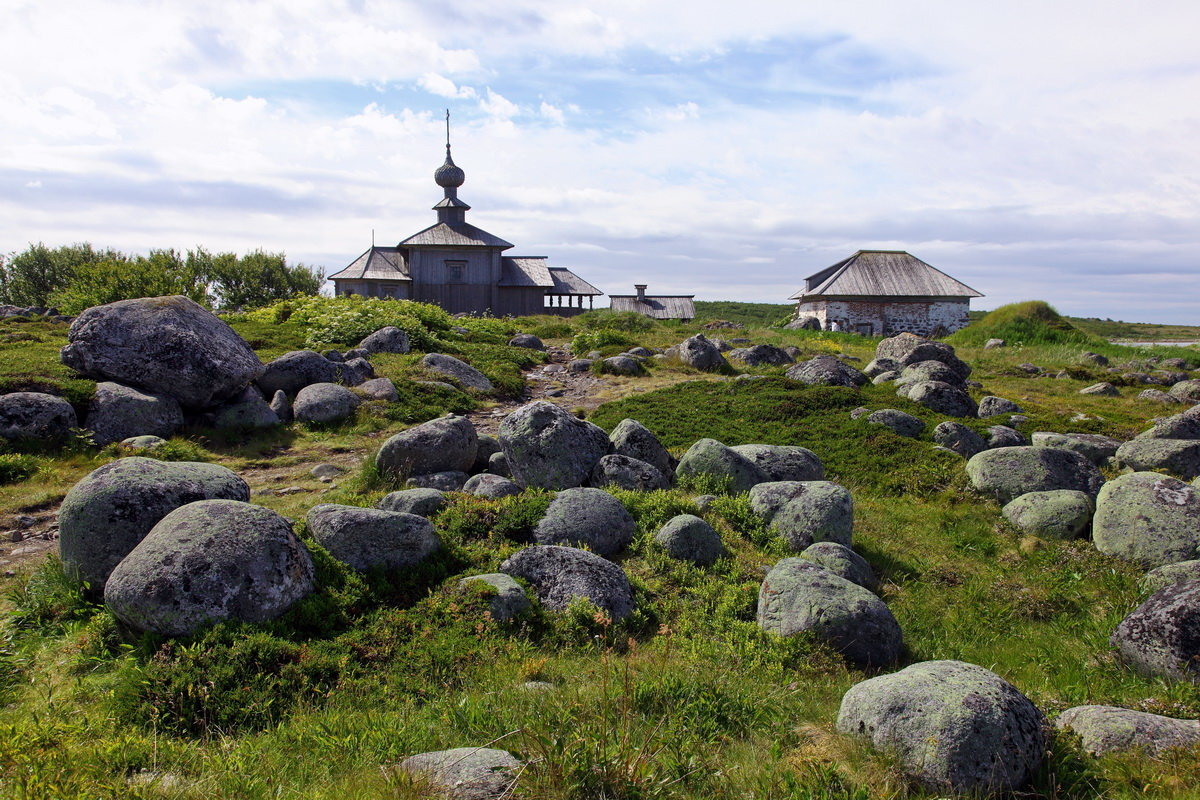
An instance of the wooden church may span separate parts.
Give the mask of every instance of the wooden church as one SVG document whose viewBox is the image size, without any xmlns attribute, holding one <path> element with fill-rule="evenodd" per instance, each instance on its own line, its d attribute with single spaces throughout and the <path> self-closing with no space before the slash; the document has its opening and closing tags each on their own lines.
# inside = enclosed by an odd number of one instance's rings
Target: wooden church
<svg viewBox="0 0 1200 800">
<path fill-rule="evenodd" d="M 446 162 L 434 172 L 434 180 L 443 190 L 443 199 L 434 206 L 438 222 L 391 247 L 372 246 L 341 271 L 331 276 L 336 294 L 412 300 L 436 304 L 451 313 L 488 314 L 495 316 L 519 316 L 545 313 L 571 315 L 584 311 L 584 298 L 591 309 L 595 297 L 604 294 L 565 267 L 549 267 L 546 257 L 505 255 L 514 245 L 465 221 L 465 212 L 471 208 L 458 197 L 458 189 L 465 181 L 465 172 L 452 161 L 447 123 Z"/>
</svg>

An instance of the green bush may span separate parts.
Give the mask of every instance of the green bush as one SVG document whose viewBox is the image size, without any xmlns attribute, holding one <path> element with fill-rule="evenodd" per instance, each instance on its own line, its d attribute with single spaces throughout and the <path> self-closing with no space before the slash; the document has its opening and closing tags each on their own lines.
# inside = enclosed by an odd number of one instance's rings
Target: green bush
<svg viewBox="0 0 1200 800">
<path fill-rule="evenodd" d="M 366 336 L 383 327 L 392 326 L 402 329 L 408 334 L 413 348 L 427 351 L 436 348 L 436 336 L 450 330 L 453 321 L 449 314 L 438 306 L 410 301 L 363 297 L 357 295 L 330 297 L 313 295 L 280 302 L 249 313 L 246 319 L 263 322 L 292 322 L 306 328 L 306 345 L 314 350 L 334 346 L 353 346 Z"/>
<path fill-rule="evenodd" d="M 15 483 L 25 480 L 35 474 L 39 468 L 37 459 L 29 455 L 2 453 L 0 457 L 0 485 Z"/>
<path fill-rule="evenodd" d="M 1094 346 L 1104 346 L 1106 342 L 1091 336 L 1076 328 L 1048 304 L 1042 301 L 1028 301 L 1006 305 L 998 308 L 947 338 L 951 344 L 981 346 L 990 338 L 1003 339 L 1011 345 L 1072 344 Z"/>
<path fill-rule="evenodd" d="M 570 348 L 573 354 L 580 356 L 594 350 L 601 350 L 606 347 L 613 346 L 627 347 L 636 344 L 634 340 L 618 330 L 610 329 L 598 329 L 590 331 L 581 332 L 574 337 L 571 343 Z"/>
</svg>

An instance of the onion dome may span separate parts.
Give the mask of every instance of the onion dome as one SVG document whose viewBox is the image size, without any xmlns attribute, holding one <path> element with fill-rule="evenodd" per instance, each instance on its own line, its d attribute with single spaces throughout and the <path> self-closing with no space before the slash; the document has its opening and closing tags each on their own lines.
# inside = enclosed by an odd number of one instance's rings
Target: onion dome
<svg viewBox="0 0 1200 800">
<path fill-rule="evenodd" d="M 455 165 L 451 157 L 449 144 L 447 144 L 446 151 L 446 158 L 445 163 L 436 170 L 434 174 L 435 181 L 440 187 L 447 188 L 456 188 L 462 185 L 465 181 L 465 172 L 459 167 Z"/>
</svg>

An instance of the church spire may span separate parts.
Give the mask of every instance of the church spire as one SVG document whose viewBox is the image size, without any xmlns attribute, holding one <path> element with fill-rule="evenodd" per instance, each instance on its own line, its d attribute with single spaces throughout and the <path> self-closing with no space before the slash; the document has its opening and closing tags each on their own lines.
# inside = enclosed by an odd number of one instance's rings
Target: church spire
<svg viewBox="0 0 1200 800">
<path fill-rule="evenodd" d="M 449 110 L 446 109 L 446 156 L 444 164 L 437 169 L 434 174 L 435 183 L 444 189 L 444 198 L 433 208 L 437 209 L 439 222 L 446 223 L 464 222 L 465 212 L 469 207 L 466 203 L 458 199 L 457 190 L 465 181 L 465 172 L 452 161 L 449 127 Z"/>
</svg>

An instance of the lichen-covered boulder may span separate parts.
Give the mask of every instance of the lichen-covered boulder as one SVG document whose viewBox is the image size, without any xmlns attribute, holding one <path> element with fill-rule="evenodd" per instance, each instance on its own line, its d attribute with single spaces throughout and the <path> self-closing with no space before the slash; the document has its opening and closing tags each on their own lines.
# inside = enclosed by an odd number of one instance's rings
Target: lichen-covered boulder
<svg viewBox="0 0 1200 800">
<path fill-rule="evenodd" d="M 977 413 L 977 404 L 964 389 L 939 381 L 926 381 L 913 384 L 907 387 L 906 397 L 916 403 L 938 413 L 956 417 L 974 417 Z"/>
<path fill-rule="evenodd" d="M 531 604 L 524 589 L 511 576 L 501 573 L 489 573 L 463 578 L 459 583 L 460 587 L 465 588 L 482 585 L 492 592 L 489 602 L 489 612 L 492 618 L 501 622 L 526 614 L 531 608 Z"/>
<path fill-rule="evenodd" d="M 95 442 L 101 446 L 138 435 L 152 435 L 169 438 L 184 425 L 183 410 L 174 398 L 164 394 L 150 394 L 134 388 L 111 382 L 99 382 L 90 403 L 86 422 Z"/>
<path fill-rule="evenodd" d="M 534 530 L 534 538 L 539 545 L 555 545 L 584 546 L 601 556 L 616 554 L 631 542 L 636 529 L 635 521 L 621 502 L 603 490 L 595 488 L 571 488 L 558 492 Z"/>
<path fill-rule="evenodd" d="M 167 462 L 136 456 L 116 460 L 91 472 L 69 490 L 59 509 L 59 548 L 64 568 L 99 593 L 115 566 L 123 560 L 164 516 L 183 505 L 206 499 L 249 500 L 249 488 L 245 481 L 226 468 L 215 464 L 195 462 Z"/>
<path fill-rule="evenodd" d="M 807 482 L 797 481 L 768 481 L 756 485 L 749 490 L 748 499 L 752 511 L 762 518 L 765 522 L 769 522 L 783 505 L 808 491 Z"/>
<path fill-rule="evenodd" d="M 820 355 L 807 361 L 796 364 L 788 369 L 785 374 L 787 378 L 811 385 L 841 386 L 854 388 L 866 384 L 869 380 L 863 373 L 832 356 Z"/>
<path fill-rule="evenodd" d="M 601 360 L 600 371 L 606 374 L 636 376 L 644 375 L 646 371 L 639 360 L 627 355 L 618 355 Z"/>
<path fill-rule="evenodd" d="M 413 476 L 448 471 L 467 472 L 474 466 L 477 453 L 478 437 L 474 425 L 467 417 L 450 414 L 439 418 L 415 425 L 391 437 L 385 442 L 376 455 L 376 466 L 383 474 Z"/>
<path fill-rule="evenodd" d="M 60 440 L 67 436 L 70 430 L 78 425 L 77 416 L 71 405 L 61 397 L 39 392 L 15 392 L 0 395 L 0 437 L 10 441 L 27 440 L 50 441 Z"/>
<path fill-rule="evenodd" d="M 501 452 L 500 444 L 495 437 L 487 434 L 478 434 L 476 442 L 476 455 L 474 463 L 469 471 L 473 474 L 487 472 L 490 459 L 493 454 Z"/>
<path fill-rule="evenodd" d="M 444 492 L 455 492 L 463 490 L 469 478 L 467 472 L 456 470 L 444 471 L 414 475 L 406 480 L 404 485 L 408 488 L 425 488 L 434 489 Z"/>
<path fill-rule="evenodd" d="M 676 469 L 677 480 L 682 481 L 705 476 L 723 485 L 726 490 L 732 493 L 747 492 L 753 485 L 767 481 L 767 474 L 751 460 L 716 440 L 705 438 L 697 441 L 682 456 Z"/>
<path fill-rule="evenodd" d="M 704 371 L 722 371 L 728 369 L 728 363 L 717 347 L 702 334 L 698 334 L 687 339 L 675 347 L 674 351 L 681 362 L 696 369 Z"/>
<path fill-rule="evenodd" d="M 479 747 L 465 747 L 448 750 L 424 753 L 408 757 L 400 763 L 400 769 L 406 772 L 422 775 L 440 795 L 448 800 L 500 800 L 509 796 L 520 772 L 521 763 L 508 751 Z"/>
<path fill-rule="evenodd" d="M 261 375 L 264 367 L 249 345 L 223 321 L 193 301 L 181 296 L 124 300 L 87 309 L 73 321 L 68 336 L 69 342 L 59 354 L 64 364 L 89 377 L 136 387 L 152 393 L 172 396 L 186 409 L 205 409 L 233 396 Z"/>
<path fill-rule="evenodd" d="M 1200 418 L 1179 414 L 1156 420 L 1151 428 L 1138 434 L 1136 439 L 1164 439 L 1193 440 L 1200 439 Z"/>
<path fill-rule="evenodd" d="M 971 375 L 971 367 L 957 358 L 953 346 L 940 342 L 936 342 L 908 332 L 904 332 L 895 336 L 883 339 L 876 347 L 876 359 L 888 358 L 895 361 L 902 367 L 925 361 L 938 361 L 952 368 L 964 380 Z"/>
<path fill-rule="evenodd" d="M 1154 472 L 1137 472 L 1119 476 L 1103 486 L 1098 495 L 1093 526 L 1093 541 L 1100 552 L 1130 560 L 1149 568 L 1200 558 L 1200 491 L 1187 483 Z"/>
<path fill-rule="evenodd" d="M 291 404 L 285 392 L 279 390 L 274 393 L 269 405 L 272 411 L 275 413 L 281 424 L 286 424 L 291 422 L 294 417 Z"/>
<path fill-rule="evenodd" d="M 357 345 L 357 349 L 363 350 L 369 353 L 387 353 L 404 354 L 409 352 L 411 347 L 410 338 L 407 332 L 394 326 L 388 326 L 379 329 L 368 335 Z"/>
<path fill-rule="evenodd" d="M 866 416 L 866 422 L 888 428 L 898 435 L 909 438 L 917 438 L 925 428 L 925 423 L 918 418 L 905 412 L 894 409 L 881 409 L 873 412 Z"/>
<path fill-rule="evenodd" d="M 976 489 L 995 498 L 1002 503 L 1006 503 L 1027 492 L 1061 489 L 1074 489 L 1095 497 L 1103 483 L 1103 477 L 1095 465 L 1078 452 L 1054 448 L 1020 446 L 986 450 L 972 457 L 966 464 L 968 477 Z"/>
<path fill-rule="evenodd" d="M 751 461 L 765 474 L 768 481 L 813 481 L 825 479 L 825 472 L 823 464 L 817 455 L 810 450 L 799 446 L 754 444 L 732 446 L 730 449 Z"/>
<path fill-rule="evenodd" d="M 1193 403 L 1200 403 L 1200 379 L 1189 379 L 1175 383 L 1168 391 L 1169 394 L 1182 400 Z"/>
<path fill-rule="evenodd" d="M 1034 447 L 1055 447 L 1080 452 L 1097 466 L 1104 466 L 1111 457 L 1115 455 L 1121 444 L 1117 439 L 1097 434 L 1066 434 L 1051 432 L 1033 432 L 1031 439 Z"/>
<path fill-rule="evenodd" d="M 546 347 L 540 338 L 532 334 L 524 333 L 518 333 L 511 338 L 508 342 L 508 346 L 544 351 Z"/>
<path fill-rule="evenodd" d="M 501 564 L 500 572 L 528 581 L 544 607 L 554 611 L 564 611 L 576 597 L 586 599 L 615 620 L 623 619 L 631 613 L 635 606 L 632 587 L 621 567 L 597 554 L 571 547 L 548 545 L 535 545 L 517 552 Z"/>
<path fill-rule="evenodd" d="M 625 418 L 615 427 L 609 437 L 613 454 L 626 456 L 652 465 L 665 476 L 673 475 L 675 467 L 674 461 L 667 450 L 649 429 L 635 420 Z"/>
<path fill-rule="evenodd" d="M 1200 441 L 1176 439 L 1140 439 L 1136 438 L 1121 445 L 1114 457 L 1122 466 L 1137 471 L 1148 471 L 1165 470 L 1187 481 L 1200 475 Z"/>
<path fill-rule="evenodd" d="M 366 398 L 372 400 L 379 400 L 387 402 L 396 402 L 399 398 L 399 393 L 394 383 L 389 378 L 372 378 L 361 383 L 356 386 L 357 391 Z"/>
<path fill-rule="evenodd" d="M 1007 399 L 989 395 L 984 397 L 979 401 L 977 414 L 980 419 L 1005 414 L 1022 412 L 1021 407 L 1014 402 Z"/>
<path fill-rule="evenodd" d="M 346 387 L 332 383 L 315 383 L 304 387 L 299 391 L 292 405 L 294 419 L 299 422 L 320 425 L 341 422 L 351 417 L 361 403 L 361 399 Z"/>
<path fill-rule="evenodd" d="M 840 485 L 825 481 L 812 481 L 798 484 L 803 488 L 776 510 L 770 520 L 770 528 L 782 536 L 795 552 L 801 552 L 815 542 L 829 541 L 849 546 L 852 540 L 853 522 L 853 502 L 850 492 Z"/>
<path fill-rule="evenodd" d="M 878 585 L 875 574 L 866 560 L 847 546 L 831 541 L 815 542 L 800 553 L 800 558 L 812 562 L 857 585 L 874 592 Z"/>
<path fill-rule="evenodd" d="M 1008 447 L 1021 447 L 1030 445 L 1029 439 L 1012 427 L 1000 425 L 992 425 L 987 428 L 986 438 L 989 449 Z"/>
<path fill-rule="evenodd" d="M 959 388 L 965 388 L 965 379 L 956 371 L 942 362 L 930 360 L 913 363 L 903 367 L 897 380 L 897 385 L 913 384 L 930 381 L 936 381 L 949 384 Z"/>
<path fill-rule="evenodd" d="M 448 502 L 444 492 L 430 488 L 414 488 L 390 492 L 377 502 L 376 507 L 382 510 L 412 514 L 427 517 L 431 516 L 441 510 Z"/>
<path fill-rule="evenodd" d="M 657 468 L 646 462 L 623 455 L 609 454 L 600 459 L 593 470 L 589 480 L 590 485 L 597 488 L 612 487 L 636 491 L 666 490 L 670 487 L 669 480 Z"/>
<path fill-rule="evenodd" d="M 681 514 L 672 518 L 655 534 L 654 541 L 660 547 L 672 558 L 705 566 L 710 565 L 720 558 L 726 555 L 726 550 L 717 531 L 702 518 L 689 514 Z"/>
<path fill-rule="evenodd" d="M 1195 682 L 1200 681 L 1200 581 L 1180 581 L 1164 587 L 1153 594 L 1118 625 L 1109 639 L 1122 660 L 1138 672 L 1148 676 L 1184 680 Z"/>
<path fill-rule="evenodd" d="M 1194 559 L 1162 565 L 1147 572 L 1139 582 L 1139 588 L 1143 593 L 1150 594 L 1178 582 L 1200 580 L 1200 559 Z"/>
<path fill-rule="evenodd" d="M 896 371 L 887 371 L 883 372 L 880 372 L 871 379 L 872 384 L 877 385 L 892 381 L 898 380 L 900 376 L 900 372 Z"/>
<path fill-rule="evenodd" d="M 769 571 L 760 588 L 757 612 L 758 625 L 765 631 L 783 636 L 811 633 L 830 645 L 855 665 L 882 667 L 892 665 L 901 657 L 902 635 L 899 625 L 885 604 L 873 593 L 812 562 L 799 558 L 785 558 Z"/>
<path fill-rule="evenodd" d="M 258 389 L 253 386 L 247 386 L 239 396 L 213 410 L 209 416 L 212 426 L 219 429 L 261 429 L 275 427 L 281 424 L 279 416 L 264 398 Z"/>
<path fill-rule="evenodd" d="M 181 506 L 162 518 L 136 547 L 115 567 L 104 588 L 105 605 L 121 620 L 135 629 L 171 636 L 187 635 L 209 624 L 227 620 L 262 622 L 276 617 L 315 589 L 313 561 L 285 518 L 271 510 L 234 500 L 204 500 Z"/>
<path fill-rule="evenodd" d="M 504 477 L 488 473 L 480 473 L 467 480 L 462 489 L 466 493 L 488 498 L 495 499 L 521 494 L 523 490 L 514 482 Z"/>
<path fill-rule="evenodd" d="M 503 452 L 496 452 L 489 457 L 487 471 L 490 473 L 511 478 L 511 471 L 508 466 L 507 458 Z"/>
<path fill-rule="evenodd" d="M 1094 505 L 1091 497 L 1082 492 L 1073 490 L 1052 490 L 1026 493 L 1009 502 L 1001 510 L 1008 521 L 1025 533 L 1043 538 L 1070 539 L 1077 538 L 1086 534 L 1094 512 Z"/>
<path fill-rule="evenodd" d="M 736 349 L 729 352 L 728 358 L 736 359 L 747 366 L 776 365 L 786 365 L 794 362 L 793 357 L 779 347 L 767 344 L 762 344 L 749 347 Z"/>
<path fill-rule="evenodd" d="M 882 374 L 890 372 L 900 372 L 902 368 L 898 361 L 888 358 L 876 358 L 869 362 L 862 370 L 863 374 L 869 378 L 873 379 Z"/>
<path fill-rule="evenodd" d="M 929 791 L 976 796 L 996 796 L 1025 787 L 1041 767 L 1047 747 L 1047 725 L 1044 716 L 1028 698 L 1008 682 L 983 667 L 958 661 L 927 661 L 856 684 L 843 697 L 837 720 L 838 732 L 868 740 L 872 747 L 895 757 L 904 773 Z"/>
<path fill-rule="evenodd" d="M 1099 382 L 1079 390 L 1080 394 L 1104 396 L 1120 396 L 1119 390 L 1111 382 Z"/>
<path fill-rule="evenodd" d="M 945 421 L 937 425 L 932 433 L 935 443 L 952 451 L 965 458 L 969 458 L 987 449 L 987 444 L 981 435 L 970 428 L 960 423 Z"/>
<path fill-rule="evenodd" d="M 423 357 L 420 363 L 422 367 L 431 372 L 449 378 L 464 388 L 482 392 L 490 392 L 494 387 L 490 380 L 480 371 L 468 364 L 452 356 L 438 353 L 429 353 Z"/>
<path fill-rule="evenodd" d="M 1146 389 L 1138 393 L 1137 397 L 1138 399 L 1170 405 L 1176 405 L 1185 402 L 1185 401 L 1168 393 L 1158 389 Z"/>
<path fill-rule="evenodd" d="M 513 480 L 524 487 L 559 489 L 578 487 L 586 481 L 600 458 L 608 453 L 610 442 L 607 434 L 594 424 L 578 419 L 559 407 L 546 401 L 536 401 L 520 407 L 501 422 L 497 437 Z"/>
<path fill-rule="evenodd" d="M 1055 724 L 1059 729 L 1068 731 L 1078 736 L 1085 751 L 1094 756 L 1137 749 L 1149 755 L 1157 755 L 1174 748 L 1190 748 L 1200 744 L 1200 721 L 1174 718 L 1112 706 L 1089 705 L 1069 708 L 1058 717 Z"/>
<path fill-rule="evenodd" d="M 364 571 L 376 568 L 397 569 L 411 566 L 422 561 L 440 548 L 440 542 L 431 523 L 426 517 L 413 514 L 335 504 L 320 504 L 310 509 L 306 517 L 306 524 L 315 539 L 336 559 L 359 571 Z"/>
</svg>

